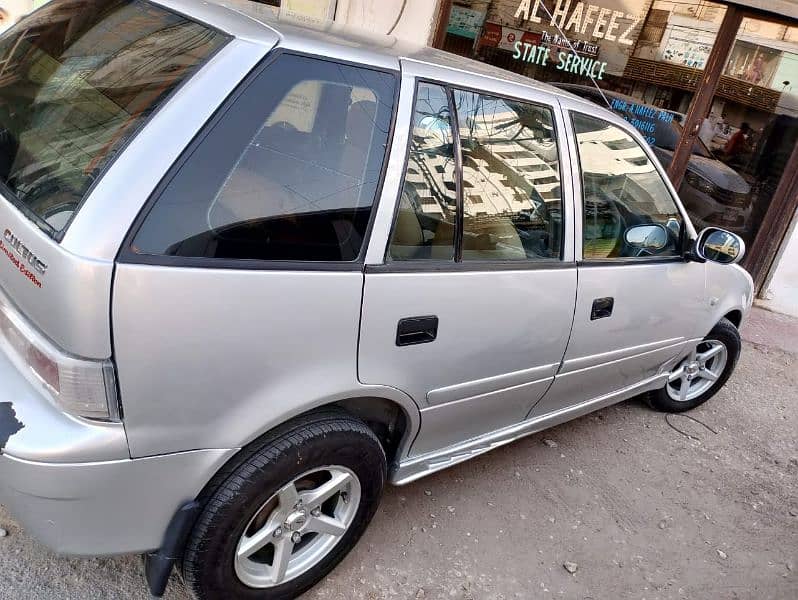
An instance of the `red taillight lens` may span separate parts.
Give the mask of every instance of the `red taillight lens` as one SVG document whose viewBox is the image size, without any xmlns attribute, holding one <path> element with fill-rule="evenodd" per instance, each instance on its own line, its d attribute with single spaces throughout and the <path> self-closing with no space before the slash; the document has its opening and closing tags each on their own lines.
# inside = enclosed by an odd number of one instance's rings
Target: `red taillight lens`
<svg viewBox="0 0 798 600">
<path fill-rule="evenodd" d="M 109 360 L 92 360 L 77 358 L 66 354 L 29 324 L 12 306 L 6 297 L 0 292 L 0 349 L 30 382 L 41 389 L 60 409 L 75 416 L 103 420 L 118 420 L 119 414 L 116 390 L 115 370 Z"/>
<path fill-rule="evenodd" d="M 56 363 L 43 353 L 33 346 L 28 346 L 27 358 L 28 364 L 35 374 L 48 386 L 56 393 L 60 393 L 60 388 L 59 369 Z"/>
</svg>

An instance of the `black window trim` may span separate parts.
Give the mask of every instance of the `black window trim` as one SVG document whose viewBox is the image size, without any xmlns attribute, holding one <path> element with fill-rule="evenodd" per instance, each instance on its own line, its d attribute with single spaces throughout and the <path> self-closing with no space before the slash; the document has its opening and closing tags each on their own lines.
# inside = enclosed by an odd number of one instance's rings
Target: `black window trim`
<svg viewBox="0 0 798 600">
<path fill-rule="evenodd" d="M 286 48 L 278 46 L 267 54 L 236 87 L 194 137 L 155 188 L 132 223 L 115 261 L 121 264 L 135 264 L 157 266 L 209 269 L 275 271 L 316 271 L 363 272 L 366 254 L 371 239 L 378 206 L 381 198 L 386 176 L 389 157 L 395 130 L 401 81 L 400 71 Z M 236 102 L 267 69 L 282 56 L 295 56 L 365 69 L 392 76 L 394 80 L 394 91 L 392 111 L 384 156 L 369 219 L 358 256 L 352 261 L 318 261 L 239 259 L 172 256 L 137 253 L 132 249 L 135 238 L 154 207 L 168 186 L 215 127 L 225 118 Z"/>
<path fill-rule="evenodd" d="M 393 261 L 380 264 L 366 264 L 365 273 L 403 273 L 426 272 L 482 272 L 505 271 L 525 271 L 571 269 L 576 268 L 579 264 L 575 261 L 566 261 L 561 259 L 552 258 L 548 259 L 512 260 L 498 260 L 494 259 L 457 262 L 437 259 L 430 259 L 399 261 Z"/>
<path fill-rule="evenodd" d="M 565 199 L 562 184 L 560 196 L 560 208 L 562 216 L 562 231 L 558 258 L 527 259 L 512 261 L 496 259 L 462 261 L 462 235 L 464 204 L 462 193 L 462 148 L 460 142 L 459 119 L 454 103 L 454 91 L 470 92 L 502 100 L 509 100 L 542 108 L 551 112 L 552 126 L 558 157 L 558 171 L 561 183 L 563 179 L 563 148 L 567 143 L 558 130 L 556 112 L 563 109 L 557 104 L 548 104 L 509 94 L 501 94 L 468 86 L 453 84 L 444 80 L 426 77 L 415 77 L 412 110 L 414 115 L 420 84 L 436 85 L 445 89 L 449 105 L 455 160 L 458 220 L 455 231 L 455 260 L 434 259 L 392 260 L 389 255 L 391 241 L 396 223 L 409 161 L 412 135 L 409 135 L 403 164 L 402 179 L 394 205 L 394 211 L 383 258 L 383 263 L 367 265 L 367 272 L 441 272 L 445 271 L 452 272 L 506 270 L 544 270 L 576 267 L 576 261 L 565 261 L 566 222 Z M 459 244 L 460 260 L 456 257 Z"/>
<path fill-rule="evenodd" d="M 682 219 L 682 225 L 679 237 L 679 246 L 680 254 L 672 256 L 623 257 L 613 258 L 599 258 L 593 259 L 584 257 L 584 228 L 585 222 L 584 199 L 584 180 L 574 121 L 574 116 L 579 115 L 593 119 L 622 130 L 617 124 L 589 113 L 567 108 L 568 118 L 575 145 L 574 153 L 578 170 L 580 198 L 573 197 L 578 204 L 582 222 L 581 257 L 574 257 L 579 268 L 670 263 L 687 262 L 686 225 L 686 217 L 679 200 L 675 198 L 667 185 L 665 187 Z M 632 140 L 642 148 L 645 155 L 654 165 L 655 171 L 662 179 L 662 175 L 651 157 L 646 150 L 651 148 L 646 144 L 644 149 L 634 137 L 630 136 Z"/>
<path fill-rule="evenodd" d="M 212 62 L 214 58 L 230 45 L 235 38 L 230 34 L 207 22 L 198 20 L 168 6 L 154 3 L 149 0 L 141 0 L 146 4 L 172 14 L 199 25 L 222 36 L 225 41 L 205 58 L 196 71 L 186 78 L 178 85 L 174 89 L 138 127 L 134 128 L 112 156 L 103 167 L 84 194 L 62 229 L 57 230 L 35 213 L 16 196 L 4 182 L 0 181 L 0 194 L 41 230 L 57 243 L 61 243 L 86 202 L 91 196 L 99 184 L 130 145 L 138 138 L 141 133 L 153 120 L 181 91 L 195 76 Z M 26 20 L 47 9 L 49 5 L 45 4 L 31 12 L 18 22 L 11 27 L 16 28 Z M 10 32 L 6 31 L 4 35 Z"/>
<path fill-rule="evenodd" d="M 459 117 L 454 100 L 454 90 L 448 85 L 445 89 L 450 115 L 449 121 L 451 129 L 455 167 L 456 208 L 455 215 L 456 219 L 454 233 L 454 263 L 464 262 L 462 258 L 464 229 L 463 156 L 460 133 Z M 415 104 L 413 110 L 415 114 Z"/>
</svg>

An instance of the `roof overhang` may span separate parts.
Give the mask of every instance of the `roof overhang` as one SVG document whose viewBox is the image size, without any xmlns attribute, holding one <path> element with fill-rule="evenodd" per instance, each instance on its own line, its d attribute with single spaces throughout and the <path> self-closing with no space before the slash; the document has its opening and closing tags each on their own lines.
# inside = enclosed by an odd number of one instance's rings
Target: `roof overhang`
<svg viewBox="0 0 798 600">
<path fill-rule="evenodd" d="M 770 13 L 774 16 L 781 16 L 798 21 L 798 0 L 736 0 L 730 3 L 740 6 L 754 9 L 758 11 Z"/>
</svg>

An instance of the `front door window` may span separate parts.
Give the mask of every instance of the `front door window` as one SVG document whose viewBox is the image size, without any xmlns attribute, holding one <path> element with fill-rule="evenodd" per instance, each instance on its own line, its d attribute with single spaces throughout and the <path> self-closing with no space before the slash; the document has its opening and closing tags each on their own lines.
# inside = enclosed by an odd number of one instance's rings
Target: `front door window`
<svg viewBox="0 0 798 600">
<path fill-rule="evenodd" d="M 673 257 L 681 254 L 680 241 L 683 221 L 676 204 L 660 174 L 646 154 L 633 138 L 620 128 L 602 120 L 575 112 L 572 117 L 577 140 L 583 191 L 583 255 L 585 259 L 643 258 L 652 256 Z M 627 243 L 627 232 L 633 227 L 651 224 L 662 225 L 668 240 L 661 249 L 654 251 L 641 249 Z"/>
</svg>

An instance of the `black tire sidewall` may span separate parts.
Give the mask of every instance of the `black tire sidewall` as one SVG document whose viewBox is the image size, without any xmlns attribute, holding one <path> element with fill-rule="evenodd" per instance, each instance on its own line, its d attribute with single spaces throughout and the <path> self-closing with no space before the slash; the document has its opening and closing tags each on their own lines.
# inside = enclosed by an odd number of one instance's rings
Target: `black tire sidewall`
<svg viewBox="0 0 798 600">
<path fill-rule="evenodd" d="M 279 437 L 247 460 L 210 496 L 189 540 L 183 562 L 184 578 L 196 596 L 203 600 L 238 598 L 245 600 L 278 600 L 294 598 L 310 588 L 334 568 L 358 541 L 378 508 L 386 476 L 386 460 L 381 446 L 372 432 L 358 420 L 345 418 L 304 425 Z M 250 588 L 239 580 L 234 569 L 234 553 L 244 529 L 259 508 L 278 490 L 303 473 L 325 466 L 344 466 L 356 474 L 361 486 L 360 507 L 349 529 L 325 558 L 308 572 L 280 586 L 263 589 Z"/>
<path fill-rule="evenodd" d="M 741 340 L 737 328 L 728 320 L 722 319 L 703 340 L 716 340 L 720 342 L 726 347 L 727 355 L 727 361 L 723 371 L 717 381 L 707 390 L 699 396 L 690 401 L 680 402 L 672 399 L 667 392 L 667 384 L 661 389 L 654 392 L 651 401 L 654 408 L 668 412 L 684 412 L 700 406 L 716 394 L 725 384 L 733 372 L 735 368 L 741 352 Z"/>
</svg>

